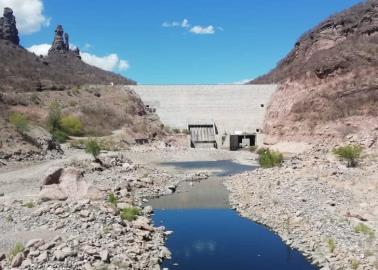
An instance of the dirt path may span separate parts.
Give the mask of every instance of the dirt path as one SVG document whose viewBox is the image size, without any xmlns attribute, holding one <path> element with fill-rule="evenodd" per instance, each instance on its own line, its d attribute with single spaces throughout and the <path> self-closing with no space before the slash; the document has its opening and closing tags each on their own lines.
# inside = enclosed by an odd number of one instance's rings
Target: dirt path
<svg viewBox="0 0 378 270">
<path fill-rule="evenodd" d="M 65 153 L 62 159 L 52 160 L 45 161 L 34 164 L 26 165 L 24 167 L 11 169 L 7 169 L 3 171 L 0 171 L 0 193 L 4 193 L 4 196 L 0 198 L 0 200 L 18 199 L 33 198 L 37 195 L 40 189 L 40 182 L 47 170 L 52 167 L 60 166 L 67 162 L 71 160 L 81 160 L 90 157 L 81 150 L 64 149 Z"/>
</svg>

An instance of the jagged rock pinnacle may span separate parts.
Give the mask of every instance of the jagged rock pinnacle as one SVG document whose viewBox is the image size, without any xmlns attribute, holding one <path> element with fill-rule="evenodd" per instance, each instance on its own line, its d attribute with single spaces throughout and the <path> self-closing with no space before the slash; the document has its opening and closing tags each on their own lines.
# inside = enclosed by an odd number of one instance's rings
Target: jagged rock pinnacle
<svg viewBox="0 0 378 270">
<path fill-rule="evenodd" d="M 16 45 L 19 45 L 19 41 L 18 31 L 16 25 L 16 20 L 14 15 L 13 14 L 13 10 L 10 8 L 4 8 L 3 18 L 2 16 L 0 19 L 0 39 L 7 40 L 11 42 Z"/>
</svg>

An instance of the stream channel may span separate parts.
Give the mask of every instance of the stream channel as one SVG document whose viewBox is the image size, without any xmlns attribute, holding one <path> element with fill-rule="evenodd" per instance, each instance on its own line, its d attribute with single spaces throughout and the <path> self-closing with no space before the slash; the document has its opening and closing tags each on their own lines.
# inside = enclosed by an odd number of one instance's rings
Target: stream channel
<svg viewBox="0 0 378 270">
<path fill-rule="evenodd" d="M 210 172 L 210 177 L 197 183 L 183 182 L 178 187 L 179 192 L 152 200 L 148 203 L 155 209 L 153 220 L 155 225 L 164 226 L 173 233 L 168 238 L 166 245 L 172 253 L 172 259 L 163 262 L 162 268 L 176 270 L 270 270 L 317 270 L 315 266 L 311 265 L 302 254 L 286 245 L 278 236 L 264 226 L 242 217 L 229 206 L 228 199 L 228 192 L 223 183 L 223 177 L 251 170 L 255 170 L 255 166 L 245 165 L 229 160 L 212 161 L 178 162 L 159 164 L 163 166 L 172 166 L 180 172 L 201 171 Z"/>
</svg>

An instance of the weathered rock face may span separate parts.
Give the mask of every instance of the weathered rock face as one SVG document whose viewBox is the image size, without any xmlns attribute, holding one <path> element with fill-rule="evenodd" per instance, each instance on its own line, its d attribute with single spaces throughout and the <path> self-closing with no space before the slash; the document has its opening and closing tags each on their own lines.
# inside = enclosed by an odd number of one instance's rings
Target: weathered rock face
<svg viewBox="0 0 378 270">
<path fill-rule="evenodd" d="M 58 54 L 67 53 L 69 50 L 69 45 L 65 43 L 68 42 L 68 37 L 69 37 L 67 33 L 64 34 L 64 32 L 62 25 L 58 25 L 55 31 L 55 35 L 54 40 L 52 46 L 49 51 L 49 55 L 60 53 Z M 65 37 L 64 39 L 63 34 Z"/>
<path fill-rule="evenodd" d="M 75 48 L 74 50 L 70 50 L 69 41 L 69 34 L 64 32 L 62 25 L 58 25 L 55 31 L 55 35 L 54 40 L 48 54 L 50 55 L 48 56 L 55 55 L 70 54 L 77 57 L 77 58 L 81 59 L 80 52 L 79 48 Z"/>
<path fill-rule="evenodd" d="M 266 115 L 264 127 L 264 132 L 281 140 L 303 140 L 311 142 L 315 140 L 323 141 L 324 139 L 337 141 L 346 140 L 351 136 L 360 137 L 360 141 L 368 142 L 377 137 L 378 125 L 377 109 L 378 98 L 378 59 L 378 0 L 368 0 L 329 18 L 305 34 L 300 38 L 291 52 L 269 73 L 253 81 L 252 83 L 280 83 L 281 85 L 273 96 Z"/>
<path fill-rule="evenodd" d="M 4 8 L 4 12 L 3 17 L 0 18 L 0 39 L 8 40 L 9 41 L 16 45 L 19 45 L 19 40 L 18 31 L 16 25 L 16 20 L 14 15 L 13 14 L 13 10 L 9 8 Z"/>
</svg>

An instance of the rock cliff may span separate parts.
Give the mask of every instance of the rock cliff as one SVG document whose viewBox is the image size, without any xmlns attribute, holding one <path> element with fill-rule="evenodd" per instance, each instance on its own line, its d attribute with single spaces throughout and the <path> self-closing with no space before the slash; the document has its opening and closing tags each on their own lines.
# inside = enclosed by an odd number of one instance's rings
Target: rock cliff
<svg viewBox="0 0 378 270">
<path fill-rule="evenodd" d="M 376 140 L 378 128 L 378 57 L 378 0 L 371 0 L 362 3 L 329 18 L 310 31 L 304 34 L 296 43 L 294 49 L 269 73 L 256 79 L 250 83 L 280 83 L 280 88 L 274 95 L 266 116 L 264 131 L 273 137 L 300 140 L 328 139 L 366 141 Z"/>
</svg>

